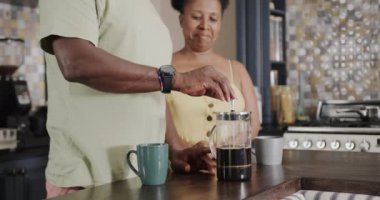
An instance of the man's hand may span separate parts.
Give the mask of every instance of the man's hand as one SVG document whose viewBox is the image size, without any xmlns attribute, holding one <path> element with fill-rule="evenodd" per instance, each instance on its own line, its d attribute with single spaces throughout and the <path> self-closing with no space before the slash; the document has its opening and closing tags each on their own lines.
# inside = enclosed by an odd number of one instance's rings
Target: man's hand
<svg viewBox="0 0 380 200">
<path fill-rule="evenodd" d="M 216 168 L 216 161 L 211 158 L 210 154 L 210 150 L 208 146 L 205 142 L 199 142 L 193 146 L 179 151 L 172 151 L 170 155 L 171 167 L 173 171 L 185 173 L 196 172 L 203 170 L 215 176 Z"/>
<path fill-rule="evenodd" d="M 177 73 L 174 78 L 173 83 L 173 89 L 192 96 L 201 96 L 205 95 L 225 101 L 229 101 L 235 98 L 234 94 L 229 81 L 224 75 L 216 70 L 211 66 L 206 66 L 195 70 L 184 73 Z"/>
</svg>

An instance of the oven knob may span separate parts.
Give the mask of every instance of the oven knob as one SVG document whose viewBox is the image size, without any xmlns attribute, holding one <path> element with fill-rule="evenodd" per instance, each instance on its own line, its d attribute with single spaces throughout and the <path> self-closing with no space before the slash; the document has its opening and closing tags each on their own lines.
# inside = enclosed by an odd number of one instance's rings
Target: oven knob
<svg viewBox="0 0 380 200">
<path fill-rule="evenodd" d="M 298 140 L 294 139 L 295 140 L 290 140 L 288 144 L 291 149 L 293 149 L 297 148 L 299 143 Z"/>
<path fill-rule="evenodd" d="M 363 152 L 368 152 L 370 148 L 370 143 L 367 141 L 362 141 L 360 144 L 360 150 Z"/>
<path fill-rule="evenodd" d="M 336 140 L 335 140 L 331 142 L 330 145 L 331 149 L 336 150 L 338 150 L 340 147 L 340 142 Z"/>
<path fill-rule="evenodd" d="M 326 141 L 324 140 L 320 140 L 316 142 L 316 147 L 319 149 L 324 149 L 326 145 Z"/>
<path fill-rule="evenodd" d="M 312 147 L 312 141 L 310 140 L 305 140 L 302 144 L 305 149 L 308 149 Z"/>
<path fill-rule="evenodd" d="M 352 141 L 347 141 L 345 144 L 345 148 L 350 151 L 352 151 L 355 147 L 355 143 Z"/>
</svg>

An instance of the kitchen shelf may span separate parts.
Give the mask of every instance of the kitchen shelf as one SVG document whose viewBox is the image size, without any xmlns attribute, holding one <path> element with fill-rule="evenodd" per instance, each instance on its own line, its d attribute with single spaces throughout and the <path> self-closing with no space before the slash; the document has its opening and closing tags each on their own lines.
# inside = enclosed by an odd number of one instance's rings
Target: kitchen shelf
<svg viewBox="0 0 380 200">
<path fill-rule="evenodd" d="M 246 65 L 248 71 L 256 87 L 260 88 L 263 102 L 271 102 L 271 70 L 277 70 L 277 76 L 278 84 L 285 85 L 287 77 L 286 64 L 286 0 L 272 0 L 274 7 L 272 10 L 270 7 L 270 0 L 236 0 L 237 26 L 237 33 L 236 37 L 237 43 L 237 59 Z M 275 62 L 271 60 L 270 28 L 270 15 L 282 18 L 282 57 L 283 61 L 279 62 Z M 271 103 L 263 103 L 262 112 L 263 124 L 272 124 L 273 122 Z"/>
<path fill-rule="evenodd" d="M 284 17 L 286 13 L 285 11 L 277 9 L 272 9 L 274 10 L 270 10 L 270 14 L 273 15 L 281 17 Z"/>
<path fill-rule="evenodd" d="M 278 75 L 278 84 L 281 85 L 286 85 L 287 73 L 286 67 L 286 63 L 284 62 L 273 62 L 272 60 L 271 64 L 271 68 L 272 70 L 276 70 Z"/>
<path fill-rule="evenodd" d="M 282 66 L 286 67 L 286 62 L 282 61 L 271 61 L 271 65 L 274 66 Z"/>
<path fill-rule="evenodd" d="M 272 2 L 274 3 L 275 9 L 270 9 L 270 15 L 272 15 L 283 18 L 282 19 L 282 57 L 283 61 L 271 61 L 270 63 L 272 71 L 273 70 L 277 70 L 278 72 L 278 76 L 279 84 L 285 85 L 286 83 L 286 75 L 287 77 L 286 68 L 286 5 L 285 1 L 279 0 L 273 0 Z"/>
</svg>

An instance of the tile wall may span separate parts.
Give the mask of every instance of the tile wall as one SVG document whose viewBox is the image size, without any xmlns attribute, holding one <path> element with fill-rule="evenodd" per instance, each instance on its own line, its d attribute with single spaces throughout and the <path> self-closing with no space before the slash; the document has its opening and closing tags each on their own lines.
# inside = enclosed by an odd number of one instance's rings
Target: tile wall
<svg viewBox="0 0 380 200">
<path fill-rule="evenodd" d="M 299 92 L 300 75 L 304 76 L 305 84 L 304 91 L 305 107 L 310 108 L 312 115 L 319 100 L 329 100 L 333 99 L 346 100 L 357 100 L 380 99 L 380 4 L 380 0 L 287 0 L 287 51 L 288 83 L 292 88 L 295 93 L 295 96 L 300 97 Z"/>
<path fill-rule="evenodd" d="M 0 37 L 7 37 L 22 38 L 25 42 L 25 53 L 24 64 L 16 71 L 15 76 L 23 76 L 27 81 L 32 101 L 33 107 L 44 105 L 46 104 L 45 99 L 45 85 L 43 53 L 39 47 L 38 40 L 39 16 L 37 6 L 30 6 L 32 2 L 37 2 L 35 1 L 14 1 L 18 2 L 15 6 L 8 3 L 0 3 Z"/>
</svg>

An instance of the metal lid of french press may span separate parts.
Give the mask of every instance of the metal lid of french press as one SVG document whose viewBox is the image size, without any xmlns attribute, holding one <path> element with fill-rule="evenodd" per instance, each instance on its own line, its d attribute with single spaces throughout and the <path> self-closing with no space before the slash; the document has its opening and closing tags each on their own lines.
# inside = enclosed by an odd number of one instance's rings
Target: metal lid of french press
<svg viewBox="0 0 380 200">
<path fill-rule="evenodd" d="M 225 120 L 229 121 L 242 120 L 250 120 L 251 112 L 237 112 L 233 110 L 230 112 L 218 112 L 216 113 L 217 117 L 217 120 Z"/>
</svg>

